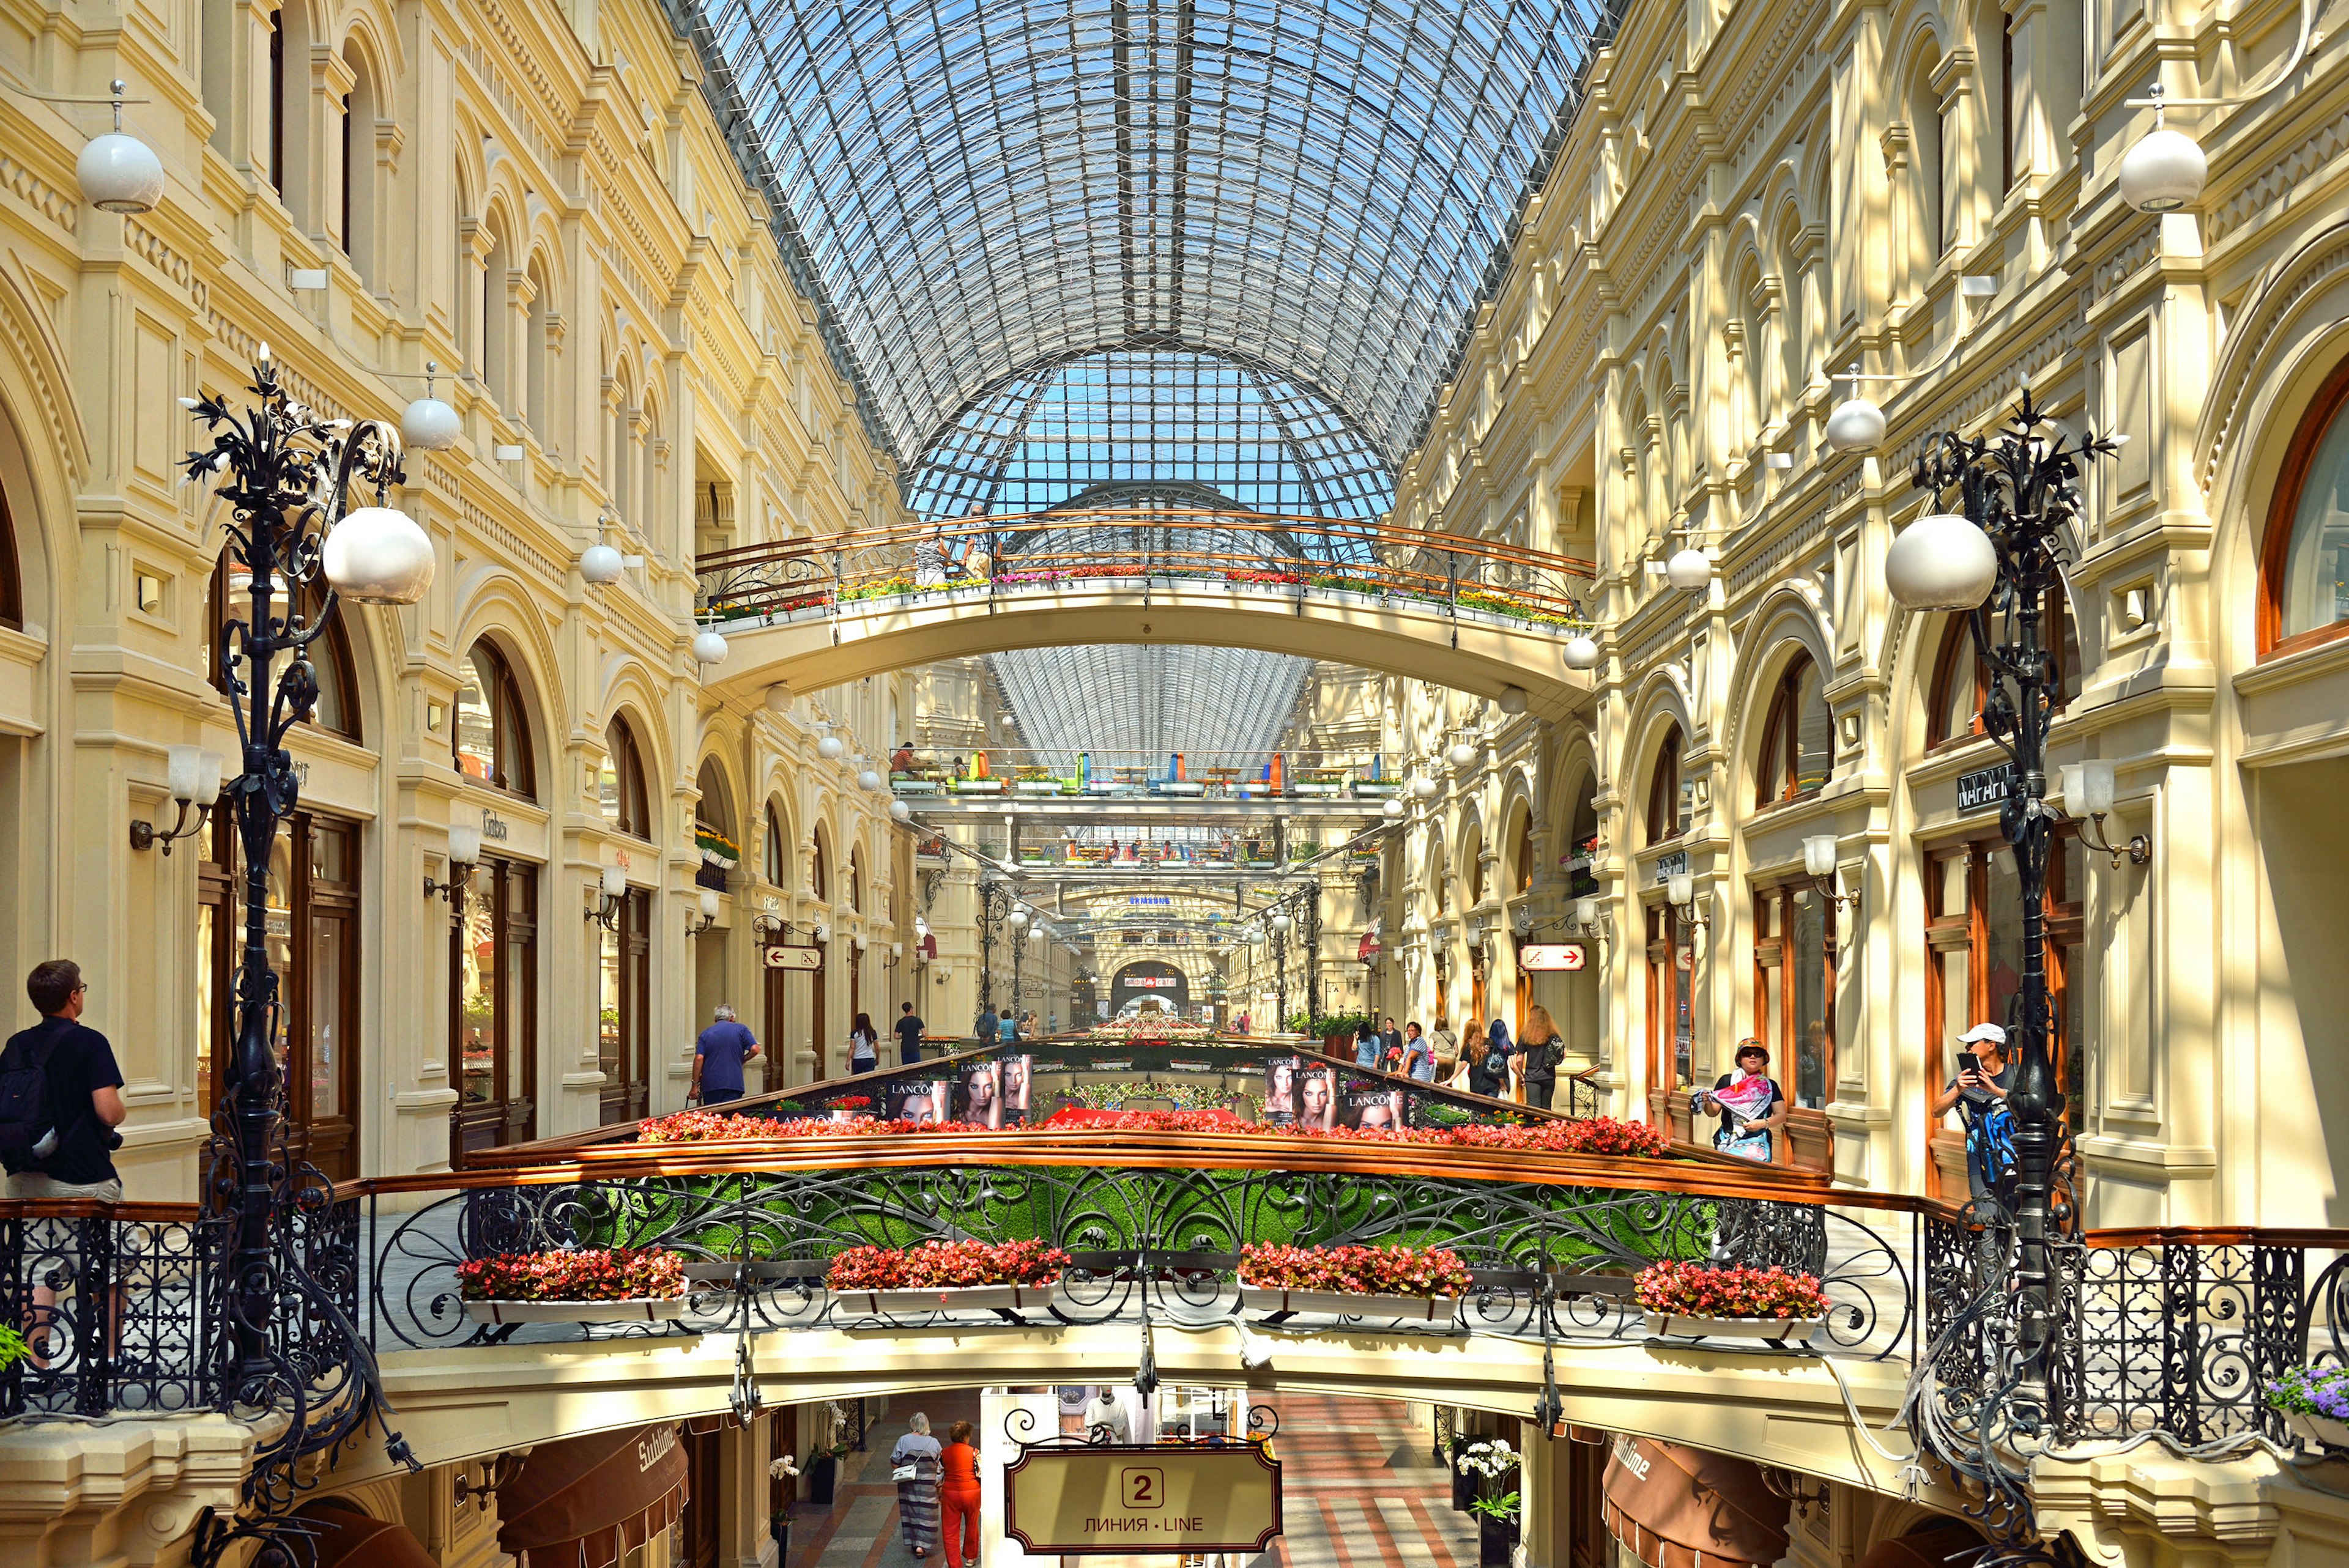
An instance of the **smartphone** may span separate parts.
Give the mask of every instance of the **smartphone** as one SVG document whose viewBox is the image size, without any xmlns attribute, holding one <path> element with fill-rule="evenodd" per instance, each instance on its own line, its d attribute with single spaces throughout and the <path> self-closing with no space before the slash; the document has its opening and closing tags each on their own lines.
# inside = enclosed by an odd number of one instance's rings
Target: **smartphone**
<svg viewBox="0 0 2349 1568">
<path fill-rule="evenodd" d="M 1975 1072 L 1980 1070 L 1980 1059 L 1977 1053 L 1967 1051 L 1958 1053 L 1957 1059 L 1958 1069 L 1961 1072 Z"/>
</svg>

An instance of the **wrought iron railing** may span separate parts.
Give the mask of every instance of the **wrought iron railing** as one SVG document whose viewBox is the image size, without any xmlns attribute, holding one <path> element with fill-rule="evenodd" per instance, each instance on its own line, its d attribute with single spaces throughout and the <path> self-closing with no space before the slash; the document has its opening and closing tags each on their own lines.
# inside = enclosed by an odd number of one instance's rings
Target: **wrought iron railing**
<svg viewBox="0 0 2349 1568">
<path fill-rule="evenodd" d="M 1485 539 L 1319 517 L 1254 512 L 1152 509 L 1009 514 L 871 529 L 738 547 L 698 557 L 699 610 L 712 623 L 832 614 L 862 602 L 947 594 L 1050 593 L 1123 581 L 1208 583 L 1229 590 L 1296 599 L 1319 594 L 1348 594 L 1565 632 L 1588 625 L 1586 596 L 1596 569 L 1591 562 Z"/>
</svg>

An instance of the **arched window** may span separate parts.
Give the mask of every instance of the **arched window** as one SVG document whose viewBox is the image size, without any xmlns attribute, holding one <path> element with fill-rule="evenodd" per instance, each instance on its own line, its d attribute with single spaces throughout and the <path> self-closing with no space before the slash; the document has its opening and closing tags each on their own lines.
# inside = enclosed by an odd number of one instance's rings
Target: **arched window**
<svg viewBox="0 0 2349 1568">
<path fill-rule="evenodd" d="M 787 871 L 791 846 L 780 816 L 774 806 L 771 803 L 765 809 L 765 840 L 763 860 L 766 882 L 771 886 L 781 889 L 789 887 Z"/>
<path fill-rule="evenodd" d="M 2328 377 L 2301 422 L 2284 459 L 2261 550 L 2259 639 L 2261 654 L 2286 652 L 2349 635 L 2349 360 Z"/>
<path fill-rule="evenodd" d="M 1964 741 L 1984 733 L 1981 715 L 1989 692 L 1989 668 L 1973 649 L 1970 621 L 1963 615 L 1951 617 L 1943 637 L 1933 682 L 1929 689 L 1928 747 Z M 2079 692 L 2082 661 L 2064 590 L 2059 584 L 2051 586 L 2044 603 L 2040 633 L 2044 643 L 2054 649 L 2057 695 L 2054 707 L 2059 713 Z"/>
<path fill-rule="evenodd" d="M 599 793 L 605 815 L 617 831 L 648 841 L 654 839 L 644 767 L 631 730 L 626 720 L 616 717 L 606 730 L 605 758 L 598 776 Z"/>
<path fill-rule="evenodd" d="M 343 98 L 341 120 L 339 235 L 344 252 L 364 281 L 373 284 L 377 269 L 376 221 L 377 207 L 376 125 L 382 113 L 379 91 L 366 57 L 355 46 L 345 51 L 353 81 L 352 90 Z"/>
<path fill-rule="evenodd" d="M 1909 118 L 1911 139 L 1910 170 L 1915 199 L 1912 210 L 1925 273 L 1947 249 L 1951 237 L 1948 200 L 1946 124 L 1934 78 L 1939 57 L 1930 49 L 1918 60 L 1909 91 Z M 1915 280 L 1921 289 L 1923 275 Z"/>
<path fill-rule="evenodd" d="M 283 10 L 273 10 L 268 16 L 268 70 L 267 151 L 269 175 L 273 188 L 283 201 L 286 192 L 287 137 L 285 129 L 289 117 L 286 74 L 286 42 Z"/>
<path fill-rule="evenodd" d="M 848 868 L 848 908 L 858 914 L 864 913 L 864 882 L 860 852 L 852 849 Z"/>
<path fill-rule="evenodd" d="M 524 360 L 526 370 L 524 394 L 524 417 L 543 449 L 555 449 L 552 286 L 550 274 L 543 261 L 533 260 L 529 271 L 530 296 L 525 326 Z"/>
<path fill-rule="evenodd" d="M 1514 882 L 1516 893 L 1522 895 L 1530 892 L 1535 875 L 1535 845 L 1533 816 L 1529 810 L 1520 817 L 1515 849 Z"/>
<path fill-rule="evenodd" d="M 1777 682 L 1766 720 L 1757 769 L 1757 805 L 1765 806 L 1815 792 L 1824 785 L 1832 770 L 1834 748 L 1832 718 L 1817 666 L 1807 654 L 1798 655 Z"/>
<path fill-rule="evenodd" d="M 453 739 L 454 764 L 460 772 L 496 788 L 535 799 L 534 774 L 529 734 L 520 689 L 508 662 L 493 645 L 486 640 L 477 642 L 460 664 Z"/>
<path fill-rule="evenodd" d="M 1687 831 L 1692 814 L 1692 788 L 1682 776 L 1682 753 L 1685 747 L 1682 732 L 1676 723 L 1666 731 L 1653 765 L 1647 816 L 1647 841 L 1651 844 L 1665 843 Z"/>
<path fill-rule="evenodd" d="M 19 631 L 23 626 L 22 579 L 13 520 L 5 488 L 0 488 L 0 624 Z"/>
<path fill-rule="evenodd" d="M 632 436 L 631 391 L 625 359 L 616 371 L 611 395 L 608 466 L 608 502 L 615 516 L 625 521 L 633 521 L 630 489 Z"/>
<path fill-rule="evenodd" d="M 506 330 L 510 289 L 508 275 L 512 266 L 512 250 L 496 221 L 490 224 L 491 243 L 484 265 L 481 320 L 481 365 L 486 390 L 501 408 L 511 409 L 513 406 L 510 356 L 510 335 Z"/>
<path fill-rule="evenodd" d="M 815 838 L 812 859 L 809 891 L 812 899 L 820 904 L 829 903 L 829 873 L 827 851 L 823 837 L 819 833 Z"/>
<path fill-rule="evenodd" d="M 355 743 L 362 740 L 357 709 L 356 669 L 344 616 L 339 613 L 307 650 L 317 688 L 317 696 L 306 720 Z M 229 617 L 250 617 L 252 602 L 243 594 L 231 595 L 227 573 L 232 552 L 223 550 L 208 582 L 203 632 L 206 640 L 203 648 L 206 679 L 225 696 L 228 693 L 224 627 Z M 302 614 L 314 623 L 323 596 L 315 584 L 302 592 Z"/>
</svg>

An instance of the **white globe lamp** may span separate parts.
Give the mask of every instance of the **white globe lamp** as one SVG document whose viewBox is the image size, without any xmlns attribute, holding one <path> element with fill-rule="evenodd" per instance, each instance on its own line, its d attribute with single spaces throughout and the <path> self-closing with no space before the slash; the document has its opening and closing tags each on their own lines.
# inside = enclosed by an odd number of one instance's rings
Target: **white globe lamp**
<svg viewBox="0 0 2349 1568">
<path fill-rule="evenodd" d="M 1447 758 L 1455 769 L 1464 769 L 1474 764 L 1478 755 L 1477 749 L 1472 743 L 1463 740 L 1454 744 L 1447 751 Z"/>
<path fill-rule="evenodd" d="M 1888 591 L 1908 611 L 1971 610 L 1982 603 L 1996 581 L 1999 562 L 1994 546 L 1982 530 L 1962 515 L 1935 512 L 1917 519 L 1895 539 L 1886 554 L 1884 570 Z"/>
<path fill-rule="evenodd" d="M 1676 590 L 1692 592 L 1702 590 L 1710 584 L 1713 577 L 1713 564 L 1702 550 L 1689 545 L 1677 552 L 1669 559 L 1666 568 L 1667 582 Z"/>
<path fill-rule="evenodd" d="M 599 543 L 589 547 L 582 552 L 578 562 L 583 580 L 592 585 L 606 585 L 620 580 L 625 567 L 625 559 L 619 551 L 606 544 Z"/>
<path fill-rule="evenodd" d="M 1024 930 L 1030 923 L 1030 916 L 1023 909 L 1014 908 L 1006 915 L 1006 923 L 1015 932 Z"/>
<path fill-rule="evenodd" d="M 77 179 L 84 197 L 99 210 L 118 213 L 139 213 L 152 210 L 160 201 L 165 183 L 165 171 L 156 153 L 140 139 L 121 130 L 122 98 L 128 85 L 119 78 L 110 84 L 115 113 L 115 129 L 94 139 L 83 148 L 77 163 Z"/>
<path fill-rule="evenodd" d="M 721 664 L 727 656 L 727 643 L 723 636 L 713 630 L 705 629 L 696 634 L 691 643 L 692 657 L 704 667 L 711 667 Z"/>
<path fill-rule="evenodd" d="M 1391 819 L 1402 817 L 1406 810 L 1400 799 L 1390 798 L 1383 804 L 1381 809 L 1383 815 Z"/>
<path fill-rule="evenodd" d="M 1568 639 L 1562 652 L 1563 664 L 1568 670 L 1581 672 L 1595 668 L 1600 661 L 1600 648 L 1596 640 L 1588 635 L 1577 635 Z"/>
<path fill-rule="evenodd" d="M 2162 90 L 2158 83 L 2153 89 L 2155 99 L 2155 128 L 2124 154 L 2117 171 L 2117 182 L 2124 200 L 2134 209 L 2149 213 L 2162 213 L 2188 207 L 2199 198 L 2208 176 L 2208 160 L 2198 143 L 2188 134 L 2167 127 L 2159 97 Z"/>
<path fill-rule="evenodd" d="M 884 788 L 884 781 L 877 770 L 867 768 L 859 772 L 858 779 L 859 787 L 869 792 L 878 792 Z"/>
<path fill-rule="evenodd" d="M 1438 794 L 1440 787 L 1433 778 L 1423 775 L 1412 780 L 1411 789 L 1414 796 L 1422 799 L 1432 799 Z"/>
<path fill-rule="evenodd" d="M 355 509 L 326 534 L 321 562 L 328 581 L 341 596 L 357 603 L 412 604 L 420 600 L 431 583 L 436 563 L 430 540 L 419 525 L 397 509 L 377 506 Z"/>
<path fill-rule="evenodd" d="M 906 802 L 901 799 L 892 799 L 889 808 L 889 813 L 893 820 L 901 822 L 909 821 L 911 814 L 910 808 Z"/>
<path fill-rule="evenodd" d="M 1272 918 L 1270 923 L 1273 933 L 1278 935 L 1286 936 L 1291 930 L 1293 923 L 1291 917 L 1285 913 L 1276 913 Z"/>
<path fill-rule="evenodd" d="M 1884 413 L 1877 404 L 1855 391 L 1855 396 L 1836 407 L 1829 414 L 1824 431 L 1826 443 L 1832 450 L 1843 454 L 1867 453 L 1875 450 L 1883 439 L 1888 426 Z"/>
<path fill-rule="evenodd" d="M 845 744 L 836 737 L 826 735 L 819 739 L 817 746 L 818 755 L 826 760 L 838 760 L 845 754 Z"/>
<path fill-rule="evenodd" d="M 456 448 L 461 434 L 461 422 L 451 405 L 429 394 L 410 402 L 402 412 L 400 428 L 403 446 L 413 450 L 441 451 Z"/>
</svg>

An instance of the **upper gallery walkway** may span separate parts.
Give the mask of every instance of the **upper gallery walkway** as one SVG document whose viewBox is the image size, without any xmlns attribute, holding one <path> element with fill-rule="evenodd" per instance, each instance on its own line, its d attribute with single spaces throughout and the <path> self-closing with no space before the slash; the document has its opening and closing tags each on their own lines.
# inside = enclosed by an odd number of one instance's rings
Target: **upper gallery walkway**
<svg viewBox="0 0 2349 1568">
<path fill-rule="evenodd" d="M 1025 648 L 1095 645 L 1177 645 L 1252 649 L 1341 662 L 1470 691 L 1554 718 L 1570 712 L 1589 686 L 1561 662 L 1566 640 L 1586 632 L 1590 562 L 1496 542 L 1325 517 L 1227 511 L 1152 508 L 991 515 L 802 538 L 714 552 L 699 557 L 699 619 L 729 643 L 713 685 L 751 689 L 781 682 L 809 690 L 922 663 Z"/>
<path fill-rule="evenodd" d="M 1556 1117 L 1333 1062 L 1299 1039 L 1234 1038 L 1141 1019 L 1076 1040 L 995 1047 L 653 1121 L 489 1152 L 464 1172 L 363 1180 L 296 1212 L 315 1308 L 275 1326 L 288 1367 L 337 1367 L 355 1340 L 419 1456 L 435 1462 L 491 1453 L 571 1431 L 798 1398 L 1136 1376 L 1406 1398 L 1435 1385 L 1461 1402 L 1744 1453 L 1800 1471 L 1889 1490 L 1920 1439 L 1958 1463 L 2014 1377 L 1998 1309 L 2013 1287 L 2000 1231 L 1917 1198 L 1833 1189 L 1818 1174 L 1747 1164 L 1608 1119 Z M 2066 1453 L 2155 1433 L 2194 1443 L 2282 1436 L 2263 1380 L 2338 1341 L 2344 1234 L 2240 1233 L 2095 1234 L 2059 1247 L 2045 1447 Z M 168 1415 L 217 1406 L 222 1368 L 191 1353 L 225 1304 L 224 1233 L 189 1205 L 0 1204 L 4 1311 L 37 1330 L 36 1354 L 0 1373 L 0 1418 Z M 1792 1319 L 1730 1319 L 1651 1299 L 1675 1272 L 1721 1265 L 1778 1269 L 1814 1281 L 1820 1301 Z M 1443 1249 L 1427 1277 L 1361 1287 L 1353 1247 Z M 1340 1278 L 1265 1277 L 1334 1260 Z"/>
</svg>

